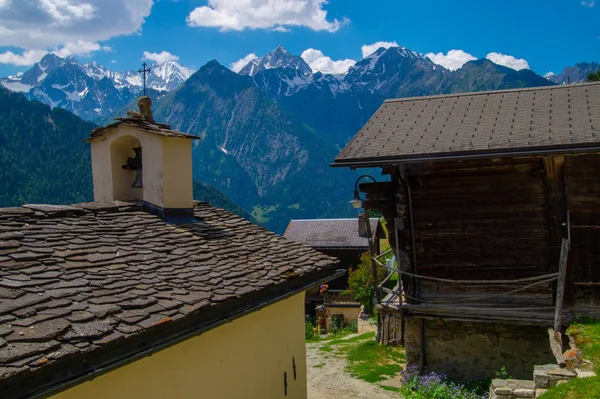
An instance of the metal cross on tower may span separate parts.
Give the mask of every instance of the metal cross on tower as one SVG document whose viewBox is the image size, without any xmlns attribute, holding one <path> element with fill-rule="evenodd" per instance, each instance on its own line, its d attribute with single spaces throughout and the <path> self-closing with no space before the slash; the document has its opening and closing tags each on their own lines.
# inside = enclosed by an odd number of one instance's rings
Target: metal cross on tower
<svg viewBox="0 0 600 399">
<path fill-rule="evenodd" d="M 146 73 L 151 71 L 151 69 L 146 67 L 148 66 L 147 65 L 145 61 L 144 61 L 142 66 L 144 66 L 137 72 L 143 75 L 143 95 L 146 96 Z"/>
</svg>

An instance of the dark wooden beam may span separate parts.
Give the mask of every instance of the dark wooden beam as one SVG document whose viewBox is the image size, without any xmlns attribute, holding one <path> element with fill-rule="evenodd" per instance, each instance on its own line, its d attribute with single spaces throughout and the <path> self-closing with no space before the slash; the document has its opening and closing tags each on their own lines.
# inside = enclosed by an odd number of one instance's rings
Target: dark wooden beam
<svg viewBox="0 0 600 399">
<path fill-rule="evenodd" d="M 551 271 L 557 271 L 559 266 L 562 239 L 567 237 L 566 231 L 567 213 L 564 168 L 564 156 L 549 156 L 543 158 L 544 170 L 544 176 L 546 203 L 546 217 L 548 237 L 547 236 L 548 248 L 548 264 Z M 570 303 L 569 298 L 565 298 L 566 303 Z"/>
</svg>

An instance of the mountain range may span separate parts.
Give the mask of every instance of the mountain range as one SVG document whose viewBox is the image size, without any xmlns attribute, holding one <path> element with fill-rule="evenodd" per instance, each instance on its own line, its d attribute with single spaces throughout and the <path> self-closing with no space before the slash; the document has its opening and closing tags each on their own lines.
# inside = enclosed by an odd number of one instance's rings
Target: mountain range
<svg viewBox="0 0 600 399">
<path fill-rule="evenodd" d="M 236 73 L 213 60 L 194 73 L 176 64 L 152 65 L 153 71 L 161 71 L 154 82 L 149 78 L 155 119 L 171 124 L 175 129 L 201 135 L 193 150 L 194 179 L 220 190 L 258 221 L 274 231 L 282 232 L 291 218 L 346 217 L 356 212 L 347 204 L 357 173 L 349 171 L 329 168 L 329 162 L 387 98 L 550 85 L 557 84 L 529 70 L 516 71 L 484 59 L 469 62 L 456 71 L 451 71 L 408 49 L 399 47 L 381 48 L 358 62 L 342 75 L 314 73 L 303 59 L 280 46 L 264 57 L 254 59 Z M 56 106 L 56 100 L 47 99 L 55 88 L 67 98 L 61 104 L 83 118 L 103 124 L 135 107 L 135 92 L 139 90 L 136 71 L 112 72 L 97 64 L 46 56 L 40 63 L 19 77 L 3 79 L 1 84 L 22 91 L 28 97 Z M 69 100 L 79 88 L 84 82 L 89 91 L 77 101 Z M 572 76 L 585 76 L 584 67 L 579 64 L 573 67 Z"/>
<path fill-rule="evenodd" d="M 121 72 L 115 72 L 95 62 L 90 62 L 83 64 L 74 58 L 62 58 L 50 52 L 30 69 L 20 75 L 0 79 L 0 84 L 9 90 L 23 93 L 29 100 L 37 100 L 48 105 L 65 109 L 72 112 L 86 120 L 93 120 L 108 115 L 112 115 L 136 96 L 142 90 L 142 78 L 138 72 L 133 70 Z M 161 91 L 171 91 L 186 80 L 194 72 L 172 61 L 151 64 L 147 80 L 148 87 Z"/>
</svg>

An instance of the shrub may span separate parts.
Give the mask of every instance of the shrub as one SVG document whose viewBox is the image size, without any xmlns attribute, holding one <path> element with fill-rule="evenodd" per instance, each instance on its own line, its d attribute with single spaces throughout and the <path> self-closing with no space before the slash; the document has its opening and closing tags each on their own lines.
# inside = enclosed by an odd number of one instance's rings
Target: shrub
<svg viewBox="0 0 600 399">
<path fill-rule="evenodd" d="M 465 383 L 458 382 L 453 380 L 443 373 L 436 373 L 420 374 L 415 368 L 409 368 L 401 373 L 401 379 L 402 383 L 401 392 L 407 399 L 488 399 L 489 380 L 475 380 Z"/>
<path fill-rule="evenodd" d="M 312 322 L 307 320 L 306 322 L 305 320 L 305 339 L 308 340 L 312 340 L 316 339 L 320 336 L 317 332 L 317 328 Z"/>
<path fill-rule="evenodd" d="M 349 269 L 348 283 L 349 287 L 347 293 L 349 293 L 353 299 L 363 305 L 366 313 L 371 314 L 373 311 L 373 299 L 375 295 L 373 284 L 373 280 L 371 259 L 368 252 L 362 255 L 360 264 L 357 266 L 356 270 Z M 382 266 L 378 266 L 377 270 L 378 274 L 378 284 L 384 279 L 387 274 L 387 269 Z"/>
<path fill-rule="evenodd" d="M 344 326 L 344 315 L 342 314 L 336 314 L 331 316 L 331 333 L 335 333 L 341 330 Z"/>
</svg>

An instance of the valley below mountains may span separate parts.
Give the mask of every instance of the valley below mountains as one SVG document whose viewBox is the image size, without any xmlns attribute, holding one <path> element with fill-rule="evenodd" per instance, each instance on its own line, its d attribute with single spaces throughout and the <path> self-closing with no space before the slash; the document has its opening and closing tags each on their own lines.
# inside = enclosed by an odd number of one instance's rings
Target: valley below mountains
<svg viewBox="0 0 600 399">
<path fill-rule="evenodd" d="M 202 136 L 194 145 L 193 156 L 194 178 L 213 194 L 220 191 L 240 207 L 237 211 L 251 213 L 258 222 L 281 234 L 291 218 L 345 217 L 357 214 L 348 204 L 358 172 L 331 168 L 329 164 L 341 149 L 386 99 L 390 98 L 551 85 L 560 83 L 560 74 L 547 79 L 529 70 L 518 71 L 483 60 L 470 61 L 456 71 L 448 70 L 419 54 L 401 47 L 381 48 L 358 62 L 342 75 L 315 74 L 302 58 L 280 47 L 265 56 L 253 60 L 237 74 L 214 60 L 194 72 L 175 63 L 153 65 L 149 83 L 155 119 L 172 125 L 174 129 Z M 100 124 L 110 123 L 112 117 L 122 115 L 129 109 L 133 109 L 142 83 L 135 71 L 117 73 L 93 63 L 82 64 L 75 60 L 49 55 L 21 76 L 2 79 L 0 83 L 10 90 L 21 92 L 27 99 L 66 109 L 84 119 Z M 60 167 L 89 168 L 89 151 L 77 146 L 86 130 L 94 125 L 78 119 L 72 123 L 81 127 L 59 135 L 60 146 L 72 145 L 81 149 L 61 154 L 40 145 L 21 149 L 24 155 L 27 151 L 46 151 L 49 165 L 54 160 L 62 163 Z M 78 177 L 73 184 L 84 194 L 60 197 L 65 200 L 88 197 L 91 184 Z M 0 206 L 32 201 L 23 190 L 7 204 L 4 197 Z M 17 157 L 0 158 L 2 168 L 16 164 L 18 168 L 27 168 Z M 29 137 L 24 125 L 16 136 Z M 573 66 L 569 76 L 584 76 Z M 40 130 L 38 140 L 44 141 L 49 133 Z M 36 202 L 52 202 L 35 195 Z M 49 177 L 58 179 L 48 167 Z M 43 111 L 35 118 L 44 118 Z"/>
</svg>

